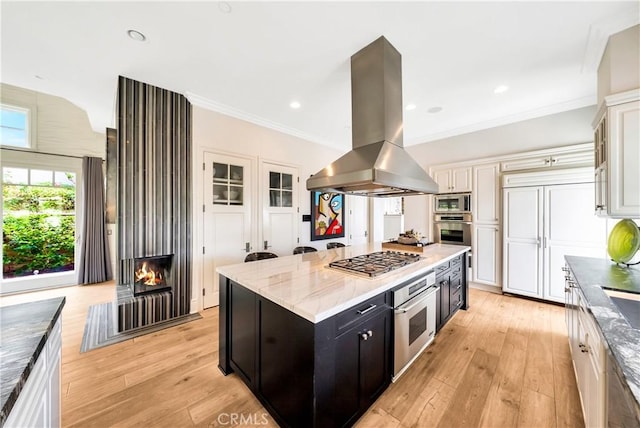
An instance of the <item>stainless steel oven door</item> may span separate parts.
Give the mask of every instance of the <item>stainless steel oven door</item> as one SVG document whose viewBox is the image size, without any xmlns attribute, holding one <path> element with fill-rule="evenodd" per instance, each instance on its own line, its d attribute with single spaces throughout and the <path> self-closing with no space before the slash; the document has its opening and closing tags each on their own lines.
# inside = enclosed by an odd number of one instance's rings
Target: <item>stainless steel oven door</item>
<svg viewBox="0 0 640 428">
<path fill-rule="evenodd" d="M 434 337 L 435 333 L 435 323 L 436 295 L 437 287 L 431 287 L 399 307 L 395 309 L 395 321 L 394 364 L 394 381 L 422 350 L 429 344 Z"/>
<path fill-rule="evenodd" d="M 472 231 L 471 222 L 449 221 L 436 221 L 434 224 L 434 241 L 438 243 L 459 245 L 472 246 L 471 229 Z"/>
</svg>

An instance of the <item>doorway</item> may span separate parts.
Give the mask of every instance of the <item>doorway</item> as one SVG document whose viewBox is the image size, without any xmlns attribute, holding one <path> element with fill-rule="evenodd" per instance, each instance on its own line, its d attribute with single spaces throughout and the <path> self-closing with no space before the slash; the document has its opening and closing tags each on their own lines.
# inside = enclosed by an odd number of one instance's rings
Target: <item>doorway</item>
<svg viewBox="0 0 640 428">
<path fill-rule="evenodd" d="M 77 283 L 75 265 L 79 251 L 77 243 L 79 239 L 76 226 L 79 222 L 76 202 L 78 195 L 76 184 L 80 176 L 80 171 L 68 165 L 56 165 L 8 163 L 2 163 L 2 216 L 3 238 L 2 263 L 3 267 L 2 286 L 3 294 L 64 285 L 72 285 Z"/>
</svg>

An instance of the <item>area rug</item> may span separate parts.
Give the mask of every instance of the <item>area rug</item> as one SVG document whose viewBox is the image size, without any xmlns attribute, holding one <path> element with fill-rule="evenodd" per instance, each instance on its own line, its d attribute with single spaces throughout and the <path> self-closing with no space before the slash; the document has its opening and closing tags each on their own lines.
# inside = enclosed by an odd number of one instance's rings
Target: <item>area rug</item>
<svg viewBox="0 0 640 428">
<path fill-rule="evenodd" d="M 203 318 L 199 313 L 191 314 L 134 330 L 120 333 L 116 331 L 115 324 L 113 317 L 112 302 L 108 302 L 89 306 L 87 316 L 80 352 L 83 353 L 95 349 L 107 346 L 174 326 L 198 319 Z"/>
</svg>

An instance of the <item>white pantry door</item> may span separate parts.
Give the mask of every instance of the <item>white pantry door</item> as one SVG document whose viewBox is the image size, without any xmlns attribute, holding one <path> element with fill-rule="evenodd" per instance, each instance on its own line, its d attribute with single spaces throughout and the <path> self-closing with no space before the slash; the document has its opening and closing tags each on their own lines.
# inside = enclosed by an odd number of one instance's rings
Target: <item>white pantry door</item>
<svg viewBox="0 0 640 428">
<path fill-rule="evenodd" d="M 540 251 L 542 243 L 543 221 L 543 201 L 544 195 L 542 187 L 505 188 L 503 202 L 504 210 L 503 225 L 504 231 L 503 290 L 532 297 L 542 297 L 542 291 L 540 286 L 543 270 L 543 262 Z"/>
<path fill-rule="evenodd" d="M 262 209 L 262 222 L 261 239 L 259 243 L 259 250 L 271 252 L 279 256 L 292 255 L 294 247 L 298 244 L 298 223 L 297 219 L 299 203 L 298 192 L 298 171 L 295 167 L 263 161 L 261 165 L 261 178 L 260 182 Z"/>
<path fill-rule="evenodd" d="M 351 195 L 346 198 L 346 202 L 349 215 L 349 226 L 347 232 L 349 236 L 349 245 L 355 245 L 365 244 L 368 242 L 369 216 L 369 198 L 364 196 L 359 196 Z"/>
<path fill-rule="evenodd" d="M 238 263 L 242 263 L 247 253 L 251 251 L 251 198 L 252 192 L 251 161 L 245 158 L 205 152 L 204 157 L 204 217 L 203 231 L 204 235 L 203 262 L 203 286 L 204 290 L 203 307 L 208 308 L 219 304 L 219 278 L 215 268 L 220 266 Z"/>
<path fill-rule="evenodd" d="M 544 298 L 556 302 L 563 303 L 565 299 L 565 284 L 564 273 L 560 270 L 565 264 L 564 256 L 569 255 L 602 258 L 606 257 L 606 243 L 607 235 L 605 219 L 597 217 L 593 211 L 594 199 L 593 183 L 580 183 L 563 185 L 545 186 L 545 229 L 543 246 L 545 250 L 544 263 L 545 267 L 544 284 Z"/>
</svg>

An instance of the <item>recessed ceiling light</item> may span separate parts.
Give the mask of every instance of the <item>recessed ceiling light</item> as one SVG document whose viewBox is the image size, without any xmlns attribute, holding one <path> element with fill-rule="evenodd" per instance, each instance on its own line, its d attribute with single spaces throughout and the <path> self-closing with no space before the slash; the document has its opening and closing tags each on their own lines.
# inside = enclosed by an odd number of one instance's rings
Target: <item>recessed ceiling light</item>
<svg viewBox="0 0 640 428">
<path fill-rule="evenodd" d="M 146 36 L 142 33 L 136 30 L 132 30 L 134 29 L 127 31 L 128 36 L 133 40 L 142 42 L 146 40 Z"/>
<path fill-rule="evenodd" d="M 494 89 L 494 93 L 496 94 L 500 94 L 505 92 L 509 90 L 509 87 L 505 85 L 499 85 Z"/>
<path fill-rule="evenodd" d="M 293 101 L 290 103 L 290 107 L 294 109 L 298 109 L 302 106 L 301 105 L 298 101 Z"/>
<path fill-rule="evenodd" d="M 231 5 L 227 2 L 226 1 L 222 1 L 218 3 L 218 7 L 221 12 L 226 13 L 231 13 L 232 9 Z"/>
<path fill-rule="evenodd" d="M 410 111 L 416 109 L 416 105 L 414 104 L 407 104 L 405 108 L 406 108 L 406 110 Z"/>
<path fill-rule="evenodd" d="M 441 112 L 443 109 L 443 108 L 439 106 L 434 106 L 436 107 L 432 107 L 427 110 L 429 114 L 430 113 L 433 114 Z"/>
</svg>

